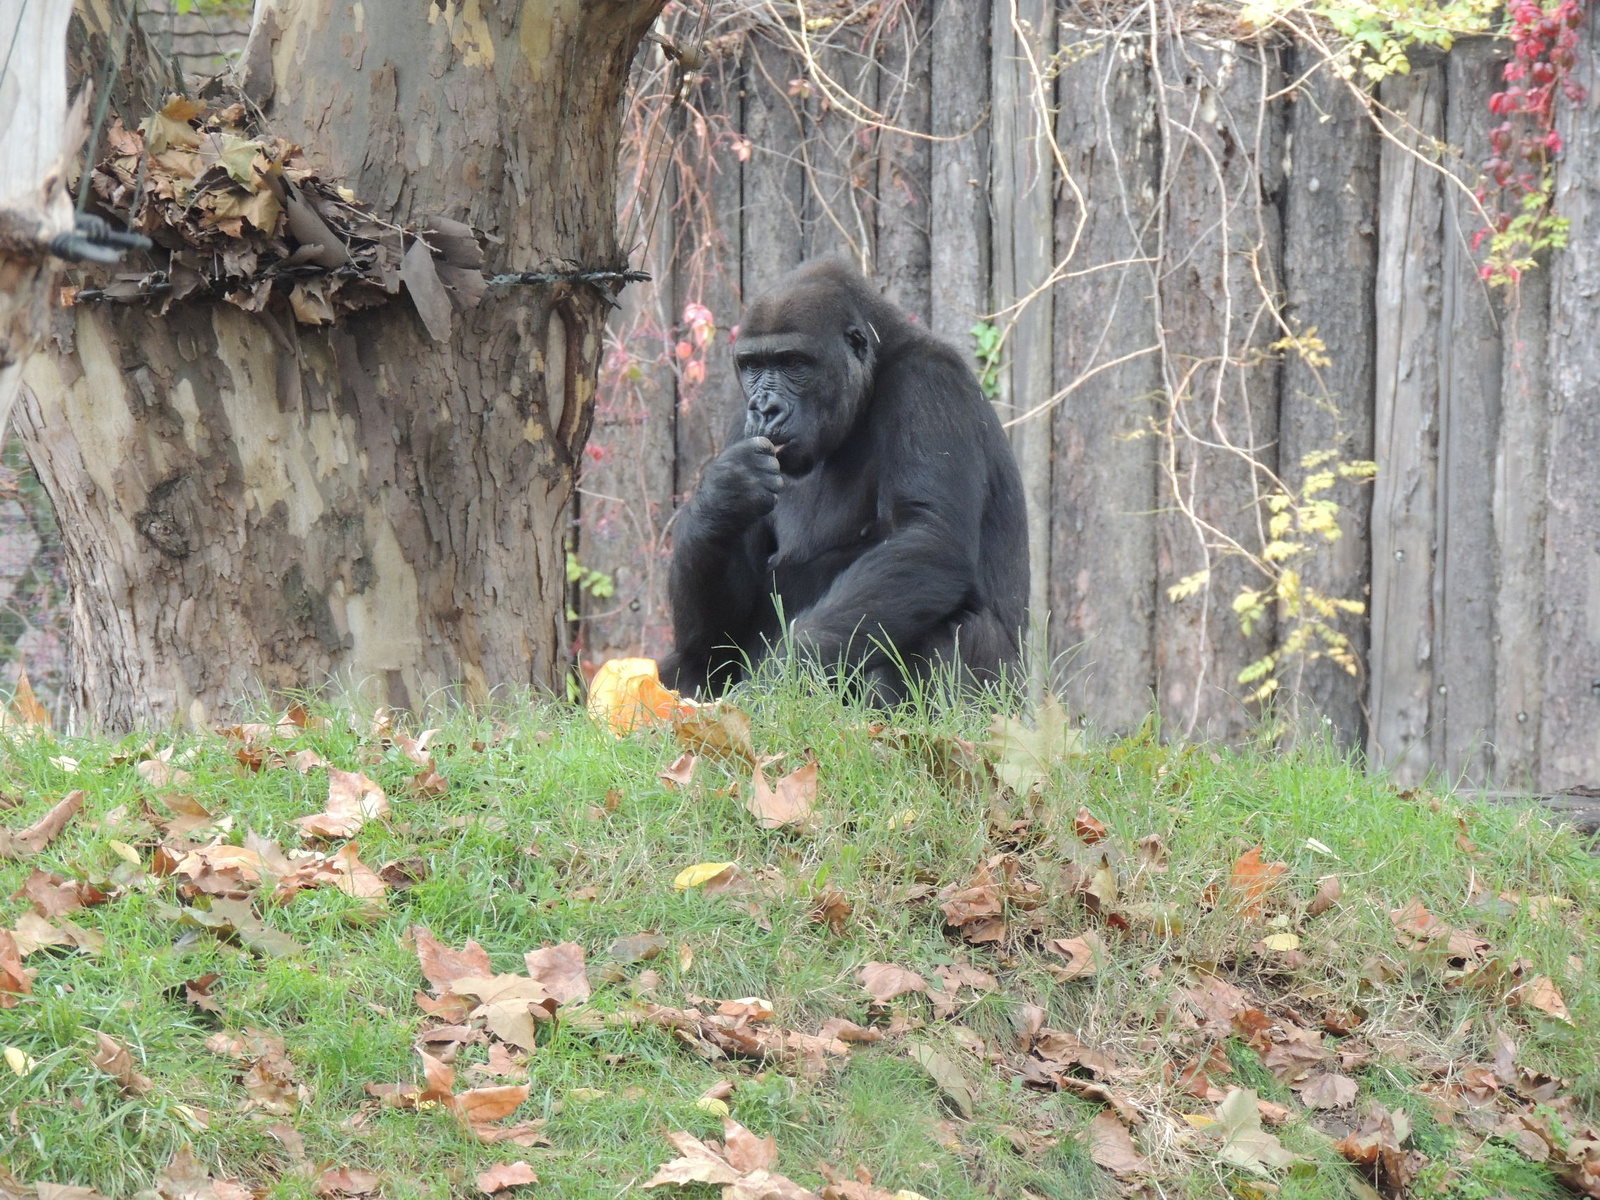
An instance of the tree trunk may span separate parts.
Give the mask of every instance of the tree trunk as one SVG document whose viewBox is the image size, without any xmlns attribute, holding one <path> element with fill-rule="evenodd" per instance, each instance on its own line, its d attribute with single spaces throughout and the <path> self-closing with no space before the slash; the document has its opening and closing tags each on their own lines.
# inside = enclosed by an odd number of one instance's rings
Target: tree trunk
<svg viewBox="0 0 1600 1200">
<path fill-rule="evenodd" d="M 88 718 L 117 729 L 182 715 L 198 723 L 259 689 L 271 693 L 339 679 L 389 703 L 415 707 L 447 688 L 478 702 L 503 685 L 554 686 L 566 659 L 564 534 L 574 470 L 591 418 L 605 304 L 588 284 L 491 287 L 477 307 L 455 313 L 446 340 L 436 341 L 410 302 L 399 299 L 328 326 L 299 326 L 280 299 L 257 315 L 220 303 L 175 304 L 165 317 L 150 307 L 78 306 L 48 355 L 31 361 L 16 423 L 60 516 L 73 595 L 73 707 Z M 442 216 L 468 222 L 488 237 L 487 272 L 622 267 L 613 220 L 619 100 L 633 50 L 661 1 L 569 0 L 492 9 L 475 1 L 380 11 L 269 0 L 258 8 L 245 88 L 261 100 L 269 130 L 301 145 L 322 176 L 351 188 L 384 219 L 412 229 Z"/>
<path fill-rule="evenodd" d="M 66 27 L 72 13 L 72 0 L 0 0 L 0 101 L 0 432 L 2 436 L 20 383 L 23 362 L 43 338 L 48 328 L 50 299 L 59 264 L 41 250 L 44 241 L 72 228 L 71 202 L 64 183 L 63 159 L 67 149 Z"/>
</svg>

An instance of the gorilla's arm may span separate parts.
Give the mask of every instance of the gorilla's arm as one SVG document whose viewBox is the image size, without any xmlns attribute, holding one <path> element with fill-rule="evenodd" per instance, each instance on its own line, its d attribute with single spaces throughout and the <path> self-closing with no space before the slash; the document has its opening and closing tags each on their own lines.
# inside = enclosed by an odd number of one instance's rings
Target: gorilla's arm
<svg viewBox="0 0 1600 1200">
<path fill-rule="evenodd" d="M 974 405 L 988 405 L 965 370 L 938 358 L 897 363 L 876 380 L 876 435 L 883 447 L 878 507 L 891 532 L 839 574 L 825 594 L 793 624 L 796 646 L 825 664 L 869 665 L 885 659 L 884 644 L 907 648 L 972 602 L 977 593 L 982 516 L 988 483 L 988 455 L 1009 449 L 991 446 Z"/>
<path fill-rule="evenodd" d="M 734 440 L 711 465 L 695 496 L 680 517 L 675 537 L 669 585 L 674 627 L 674 650 L 661 663 L 661 675 L 667 686 L 696 695 L 725 686 L 738 664 L 739 651 L 753 652 L 763 627 L 770 625 L 771 601 L 764 593 L 764 563 L 771 550 L 771 533 L 766 519 L 783 484 L 770 441 L 760 438 Z"/>
</svg>

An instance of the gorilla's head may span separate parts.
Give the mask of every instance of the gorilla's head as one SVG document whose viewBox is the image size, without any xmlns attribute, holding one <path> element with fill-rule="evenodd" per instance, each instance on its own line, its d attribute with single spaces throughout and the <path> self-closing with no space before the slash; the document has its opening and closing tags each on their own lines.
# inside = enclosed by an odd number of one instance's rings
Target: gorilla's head
<svg viewBox="0 0 1600 1200">
<path fill-rule="evenodd" d="M 745 436 L 768 438 L 779 447 L 778 460 L 785 474 L 803 475 L 841 444 L 855 424 L 871 392 L 873 376 L 885 333 L 898 320 L 852 268 L 831 259 L 805 264 L 749 306 L 735 346 L 736 365 L 746 402 Z"/>
</svg>

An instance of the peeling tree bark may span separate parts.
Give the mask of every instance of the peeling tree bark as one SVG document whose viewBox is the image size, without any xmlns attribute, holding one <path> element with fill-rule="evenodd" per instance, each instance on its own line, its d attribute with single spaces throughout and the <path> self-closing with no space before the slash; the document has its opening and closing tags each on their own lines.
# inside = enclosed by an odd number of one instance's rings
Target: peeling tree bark
<svg viewBox="0 0 1600 1200">
<path fill-rule="evenodd" d="M 59 264 L 39 249 L 43 241 L 72 228 L 72 213 L 61 167 L 67 147 L 66 28 L 72 12 L 72 0 L 0 0 L 0 63 L 6 64 L 0 79 L 0 434 L 5 430 L 21 378 L 23 362 L 44 337 L 48 329 L 50 299 Z"/>
<path fill-rule="evenodd" d="M 433 342 L 411 306 L 401 301 L 325 328 L 301 327 L 277 307 L 258 317 L 224 306 L 80 308 L 61 324 L 53 352 L 30 362 L 17 425 L 61 518 L 74 607 L 73 703 L 81 715 L 116 729 L 182 716 L 201 722 L 258 688 L 271 692 L 342 678 L 389 702 L 414 707 L 449 687 L 479 702 L 500 686 L 553 686 L 566 663 L 563 536 L 575 461 L 590 425 L 604 307 L 596 293 L 559 287 L 492 288 L 478 308 L 456 314 L 449 342 Z M 489 235 L 488 270 L 621 266 L 613 218 L 619 99 L 632 53 L 661 0 L 564 0 L 480 8 L 477 0 L 400 9 L 271 0 L 258 9 L 246 85 L 262 100 L 268 123 L 388 220 L 413 227 L 439 216 L 465 220 Z"/>
</svg>

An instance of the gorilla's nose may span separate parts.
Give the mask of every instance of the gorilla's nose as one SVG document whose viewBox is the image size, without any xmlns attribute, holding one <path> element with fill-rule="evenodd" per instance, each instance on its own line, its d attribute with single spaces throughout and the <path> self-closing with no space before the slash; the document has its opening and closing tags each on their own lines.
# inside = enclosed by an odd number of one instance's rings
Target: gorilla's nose
<svg viewBox="0 0 1600 1200">
<path fill-rule="evenodd" d="M 750 405 L 752 412 L 770 420 L 776 419 L 782 414 L 784 407 L 781 397 L 773 393 L 766 393 L 757 396 L 751 400 Z"/>
</svg>

